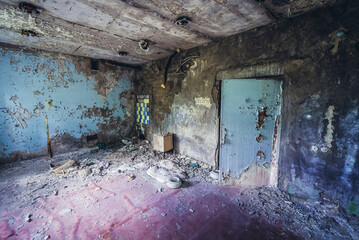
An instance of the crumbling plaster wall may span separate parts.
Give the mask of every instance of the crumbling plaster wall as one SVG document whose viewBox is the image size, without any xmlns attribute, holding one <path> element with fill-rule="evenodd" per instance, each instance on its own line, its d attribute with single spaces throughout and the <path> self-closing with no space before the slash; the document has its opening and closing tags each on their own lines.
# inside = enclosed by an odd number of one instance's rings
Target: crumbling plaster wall
<svg viewBox="0 0 359 240">
<path fill-rule="evenodd" d="M 173 59 L 166 89 L 160 88 L 167 59 L 148 64 L 137 78 L 139 85 L 137 92 L 141 94 L 148 94 L 152 95 L 151 121 L 150 132 L 154 133 L 170 131 L 176 134 L 175 144 L 176 150 L 202 161 L 215 165 L 217 160 L 218 132 L 219 119 L 218 115 L 219 83 L 216 79 L 217 73 L 222 70 L 233 69 L 247 69 L 253 66 L 260 66 L 277 62 L 282 67 L 283 93 L 282 123 L 279 163 L 279 187 L 292 193 L 313 197 L 323 194 L 328 194 L 339 199 L 349 207 L 352 212 L 358 212 L 357 205 L 359 201 L 359 151 L 359 104 L 359 24 L 357 20 L 358 4 L 353 1 L 347 1 L 339 6 L 315 11 L 302 16 L 265 27 L 256 29 L 197 48 L 182 54 L 188 56 L 198 56 L 185 76 L 181 74 L 172 74 L 179 68 L 181 56 L 177 56 Z M 340 37 L 338 31 L 343 31 L 345 35 Z"/>
<path fill-rule="evenodd" d="M 86 145 L 86 136 L 93 134 L 98 134 L 98 141 L 105 143 L 111 143 L 115 141 L 121 136 L 129 134 L 134 125 L 134 104 L 135 99 L 132 89 L 132 80 L 135 75 L 134 70 L 124 67 L 106 65 L 106 61 L 99 61 L 99 71 L 91 70 L 90 59 L 66 56 L 62 55 L 36 52 L 26 52 L 14 48 L 3 46 L 0 50 L 0 135 L 0 156 L 1 162 L 26 158 L 46 154 L 47 150 L 47 140 L 45 116 L 48 116 L 49 127 L 52 149 L 54 153 L 66 152 Z"/>
</svg>

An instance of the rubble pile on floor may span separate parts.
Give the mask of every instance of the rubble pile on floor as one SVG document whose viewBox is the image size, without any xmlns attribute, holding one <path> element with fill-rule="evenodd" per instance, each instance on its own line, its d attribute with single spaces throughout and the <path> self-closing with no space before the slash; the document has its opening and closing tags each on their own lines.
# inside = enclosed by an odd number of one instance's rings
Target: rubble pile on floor
<svg viewBox="0 0 359 240">
<path fill-rule="evenodd" d="M 42 158 L 12 163 L 0 166 L 0 238 L 16 239 L 20 233 L 35 239 L 43 239 L 51 235 L 51 239 L 55 239 L 54 232 L 58 226 L 66 226 L 66 231 L 70 231 L 76 239 L 76 234 L 84 234 L 88 229 L 82 229 L 87 223 L 73 222 L 61 223 L 61 219 L 70 216 L 87 221 L 94 219 L 93 213 L 97 215 L 92 232 L 106 226 L 115 234 L 121 229 L 121 236 L 127 236 L 131 239 L 136 239 L 128 228 L 124 228 L 116 222 L 131 222 L 138 233 L 153 236 L 164 236 L 181 239 L 185 231 L 195 236 L 210 239 L 223 236 L 247 239 L 252 236 L 267 239 L 301 239 L 300 235 L 306 239 L 359 239 L 359 224 L 358 217 L 348 213 L 333 200 L 324 197 L 315 201 L 288 194 L 272 187 L 244 188 L 233 186 L 220 186 L 215 178 L 211 177 L 213 168 L 203 163 L 182 155 L 171 153 L 164 154 L 154 151 L 148 141 L 131 142 L 127 141 L 122 147 L 106 149 L 93 148 L 55 156 L 53 159 Z M 179 187 L 167 187 L 168 180 L 178 178 L 181 182 L 180 189 L 171 189 Z M 33 229 L 31 224 L 41 224 L 44 210 L 48 215 L 44 227 Z M 154 232 L 148 233 L 147 226 L 152 226 Z M 103 234 L 99 234 L 105 239 L 115 239 Z M 54 216 L 60 223 L 52 224 Z M 110 212 L 110 216 L 103 215 L 104 210 Z M 107 226 L 112 222 L 116 227 Z M 139 223 L 144 229 L 138 230 Z M 214 228 L 216 233 L 209 234 Z M 105 225 L 97 225 L 103 221 Z M 124 213 L 118 215 L 117 211 Z"/>
<path fill-rule="evenodd" d="M 255 188 L 246 188 L 241 190 L 238 198 L 234 199 L 238 204 L 238 206 L 243 208 L 251 215 L 262 217 L 272 224 L 282 224 L 285 229 L 296 229 L 306 239 L 358 239 L 359 235 L 357 231 L 359 228 L 359 220 L 357 216 L 348 214 L 337 202 L 331 199 L 323 198 L 315 200 L 305 199 L 299 196 L 289 194 L 273 187 L 259 187 Z"/>
</svg>

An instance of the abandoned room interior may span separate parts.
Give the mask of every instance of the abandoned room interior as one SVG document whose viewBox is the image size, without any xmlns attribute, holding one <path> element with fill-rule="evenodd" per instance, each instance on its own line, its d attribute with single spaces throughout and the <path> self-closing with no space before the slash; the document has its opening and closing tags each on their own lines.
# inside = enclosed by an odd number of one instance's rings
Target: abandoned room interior
<svg viewBox="0 0 359 240">
<path fill-rule="evenodd" d="M 273 239 L 359 239 L 359 2 L 354 0 L 78 0 L 0 0 L 0 239 Z"/>
</svg>

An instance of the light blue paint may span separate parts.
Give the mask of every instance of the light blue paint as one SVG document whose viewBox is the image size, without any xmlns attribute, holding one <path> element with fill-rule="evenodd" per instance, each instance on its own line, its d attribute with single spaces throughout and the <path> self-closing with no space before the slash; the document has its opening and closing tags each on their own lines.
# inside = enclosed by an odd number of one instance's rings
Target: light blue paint
<svg viewBox="0 0 359 240">
<path fill-rule="evenodd" d="M 223 80 L 222 86 L 221 123 L 221 138 L 220 159 L 219 163 L 221 172 L 229 173 L 231 178 L 238 178 L 243 171 L 253 163 L 257 163 L 262 167 L 271 167 L 273 139 L 276 118 L 280 115 L 281 99 L 281 81 L 273 80 L 237 79 L 231 80 Z M 266 107 L 267 109 L 263 126 L 258 128 L 258 113 Z M 260 134 L 264 136 L 260 143 L 255 140 Z M 277 139 L 279 141 L 280 128 L 278 126 Z M 257 156 L 258 151 L 263 152 L 263 156 Z"/>
<path fill-rule="evenodd" d="M 96 83 L 93 77 L 87 77 L 76 70 L 74 63 L 70 60 L 64 60 L 52 57 L 36 56 L 28 53 L 0 50 L 0 123 L 0 151 L 5 158 L 14 151 L 39 152 L 45 148 L 47 143 L 45 115 L 48 115 L 48 119 L 50 131 L 50 137 L 67 133 L 78 139 L 83 134 L 95 133 L 99 130 L 98 124 L 107 123 L 112 119 L 120 118 L 124 119 L 125 111 L 121 106 L 127 100 L 119 97 L 122 92 L 131 89 L 131 79 L 127 76 L 117 79 L 118 83 L 107 96 L 104 100 L 94 88 Z M 113 114 L 108 117 L 95 116 L 83 117 L 87 110 L 93 107 L 113 109 Z M 9 114 L 6 109 L 12 112 L 20 109 L 20 114 L 28 126 L 23 128 L 17 119 Z M 41 106 L 45 107 L 45 101 L 53 100 L 53 108 L 42 108 L 39 114 L 35 114 L 35 109 Z M 30 112 L 30 119 L 26 119 L 24 113 L 25 108 Z M 106 78 L 112 80 L 113 76 L 107 73 Z M 10 99 L 16 97 L 16 102 Z M 113 133 L 116 133 L 116 128 Z"/>
</svg>

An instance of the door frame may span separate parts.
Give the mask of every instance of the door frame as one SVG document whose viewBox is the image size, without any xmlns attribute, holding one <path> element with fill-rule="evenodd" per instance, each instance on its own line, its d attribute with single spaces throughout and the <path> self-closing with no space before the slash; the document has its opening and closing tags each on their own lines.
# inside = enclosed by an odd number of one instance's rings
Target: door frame
<svg viewBox="0 0 359 240">
<path fill-rule="evenodd" d="M 277 187 L 278 183 L 278 177 L 280 153 L 281 149 L 280 147 L 281 139 L 281 128 L 283 116 L 284 96 L 285 89 L 284 86 L 285 81 L 284 74 L 284 69 L 280 63 L 270 63 L 268 64 L 252 66 L 244 68 L 240 68 L 224 70 L 219 71 L 216 76 L 216 81 L 219 81 L 218 106 L 218 150 L 217 157 L 216 166 L 219 170 L 221 145 L 221 122 L 222 100 L 222 80 L 236 79 L 240 80 L 241 79 L 266 80 L 281 80 L 281 97 L 280 114 L 277 116 L 279 117 L 275 124 L 274 135 L 276 135 L 275 141 L 273 143 L 275 146 L 275 151 L 272 150 L 272 154 L 270 174 L 270 179 L 268 185 L 271 186 Z M 225 181 L 221 180 L 222 176 L 219 177 L 220 181 L 218 182 L 222 185 L 242 185 L 235 179 L 230 179 Z"/>
</svg>

